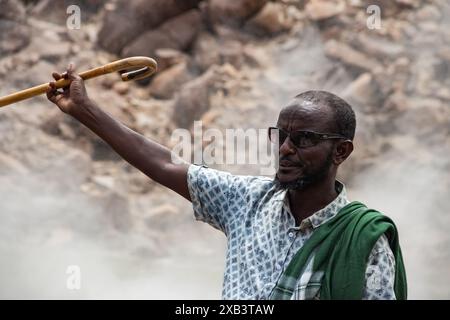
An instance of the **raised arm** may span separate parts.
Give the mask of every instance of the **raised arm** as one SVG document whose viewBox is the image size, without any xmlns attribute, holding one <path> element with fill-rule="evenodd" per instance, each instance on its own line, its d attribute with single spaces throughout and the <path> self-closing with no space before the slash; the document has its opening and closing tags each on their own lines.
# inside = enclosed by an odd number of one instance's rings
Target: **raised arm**
<svg viewBox="0 0 450 320">
<path fill-rule="evenodd" d="M 50 83 L 49 89 L 47 91 L 47 98 L 61 109 L 61 111 L 70 115 L 79 121 L 91 130 L 114 149 L 123 159 L 155 181 L 171 189 L 191 201 L 187 185 L 187 172 L 189 164 L 173 164 L 171 151 L 167 148 L 151 140 L 132 130 L 99 108 L 88 96 L 82 79 L 75 72 L 72 63 L 64 74 L 53 73 L 53 77 L 57 80 L 63 77 L 70 79 L 71 83 L 69 88 L 65 89 L 63 93 L 56 92 L 54 82 Z"/>
</svg>

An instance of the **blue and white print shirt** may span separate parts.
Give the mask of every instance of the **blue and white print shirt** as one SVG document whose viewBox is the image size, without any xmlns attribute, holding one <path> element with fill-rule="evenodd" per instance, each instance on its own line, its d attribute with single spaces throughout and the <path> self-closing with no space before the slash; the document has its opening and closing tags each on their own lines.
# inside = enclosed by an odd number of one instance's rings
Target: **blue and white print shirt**
<svg viewBox="0 0 450 320">
<path fill-rule="evenodd" d="M 297 227 L 294 218 L 290 212 L 285 190 L 281 190 L 275 186 L 273 179 L 265 177 L 236 175 L 198 165 L 190 165 L 188 172 L 188 186 L 196 219 L 207 223 L 225 233 L 227 240 L 226 265 L 224 274 L 222 295 L 224 299 L 254 299 L 259 300 L 268 299 L 279 278 L 295 254 L 311 236 L 315 229 L 336 215 L 340 209 L 349 203 L 344 185 L 336 181 L 336 187 L 339 194 L 335 200 L 303 221 Z M 369 257 L 366 272 L 366 283 L 363 299 L 395 299 L 394 287 L 395 269 L 395 259 L 384 234 L 376 243 Z M 299 280 L 293 295 L 293 299 L 318 299 L 320 286 L 305 286 L 313 281 L 320 283 L 321 274 L 311 274 L 310 270 L 314 257 L 312 257 Z"/>
</svg>

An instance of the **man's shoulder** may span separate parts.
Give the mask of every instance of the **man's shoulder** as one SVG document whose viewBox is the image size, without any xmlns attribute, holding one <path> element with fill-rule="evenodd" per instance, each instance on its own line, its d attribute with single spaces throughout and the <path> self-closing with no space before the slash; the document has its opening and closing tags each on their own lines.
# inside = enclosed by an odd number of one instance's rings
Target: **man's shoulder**
<svg viewBox="0 0 450 320">
<path fill-rule="evenodd" d="M 247 195 L 250 193 L 257 193 L 259 194 L 264 193 L 274 187 L 274 183 L 273 178 L 264 176 L 235 174 L 229 172 L 211 168 L 205 165 L 199 165 L 193 164 L 189 166 L 188 173 L 188 184 L 198 183 L 200 185 L 213 188 L 223 189 L 223 188 Z"/>
<path fill-rule="evenodd" d="M 239 180 L 244 180 L 253 182 L 257 182 L 267 184 L 273 184 L 273 178 L 266 176 L 257 175 L 235 174 L 228 171 L 217 169 L 212 168 L 206 165 L 190 164 L 188 170 L 189 174 L 197 174 L 201 172 L 206 175 L 215 176 L 225 176 Z"/>
</svg>

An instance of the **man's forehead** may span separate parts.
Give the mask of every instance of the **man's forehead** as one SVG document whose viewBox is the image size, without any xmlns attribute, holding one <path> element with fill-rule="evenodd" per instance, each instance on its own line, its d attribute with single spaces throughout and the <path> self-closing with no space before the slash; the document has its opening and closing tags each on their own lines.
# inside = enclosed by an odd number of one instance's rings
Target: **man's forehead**
<svg viewBox="0 0 450 320">
<path fill-rule="evenodd" d="M 309 101 L 300 100 L 295 100 L 287 106 L 283 108 L 280 112 L 278 120 L 278 125 L 282 125 L 288 127 L 292 130 L 307 130 L 318 129 L 322 130 L 328 128 L 332 119 L 332 115 L 329 107 Z"/>
</svg>

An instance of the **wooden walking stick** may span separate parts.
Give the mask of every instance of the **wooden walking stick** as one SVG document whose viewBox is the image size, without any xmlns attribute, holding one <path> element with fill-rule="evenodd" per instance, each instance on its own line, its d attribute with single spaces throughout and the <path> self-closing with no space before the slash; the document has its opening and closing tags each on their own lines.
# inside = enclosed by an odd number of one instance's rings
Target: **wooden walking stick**
<svg viewBox="0 0 450 320">
<path fill-rule="evenodd" d="M 131 71 L 121 74 L 122 81 L 137 80 L 145 78 L 156 72 L 157 64 L 155 60 L 149 57 L 137 56 L 115 61 L 99 67 L 83 72 L 79 74 L 82 79 L 86 80 L 113 72 L 126 70 L 132 68 L 141 68 L 136 70 Z M 50 83 L 46 83 L 34 87 L 11 94 L 0 98 L 0 107 L 1 107 L 45 93 Z M 66 79 L 61 79 L 55 82 L 57 89 L 69 86 L 70 80 Z"/>
</svg>

